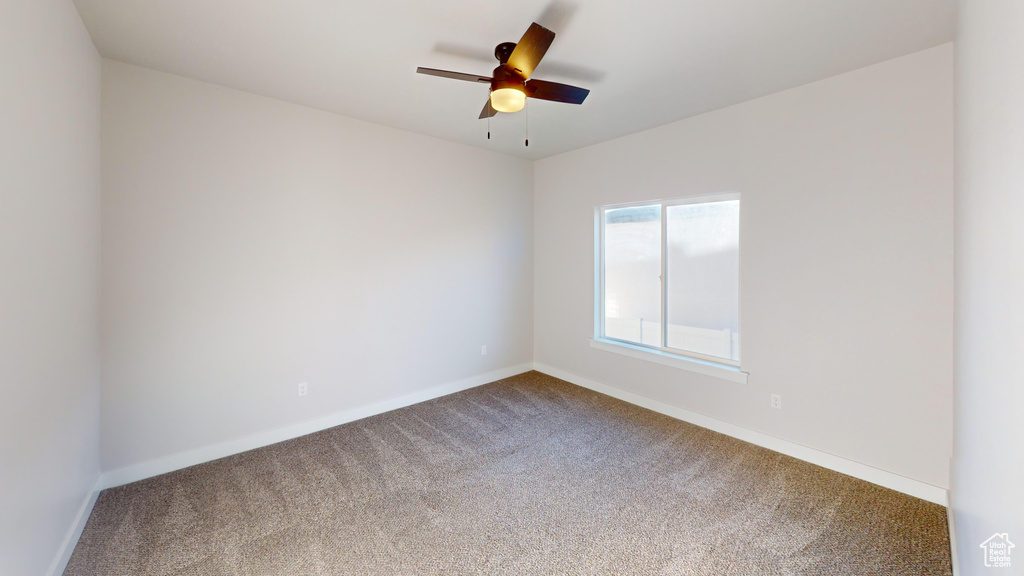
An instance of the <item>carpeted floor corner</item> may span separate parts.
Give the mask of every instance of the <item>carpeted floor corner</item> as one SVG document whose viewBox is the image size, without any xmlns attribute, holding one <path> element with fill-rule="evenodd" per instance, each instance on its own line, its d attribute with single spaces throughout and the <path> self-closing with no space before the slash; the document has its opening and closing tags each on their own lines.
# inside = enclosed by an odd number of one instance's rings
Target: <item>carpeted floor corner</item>
<svg viewBox="0 0 1024 576">
<path fill-rule="evenodd" d="M 946 509 L 613 399 L 534 371 L 470 390 L 293 440 L 102 492 L 64 576 L 205 575 L 707 575 L 951 575 Z"/>
</svg>

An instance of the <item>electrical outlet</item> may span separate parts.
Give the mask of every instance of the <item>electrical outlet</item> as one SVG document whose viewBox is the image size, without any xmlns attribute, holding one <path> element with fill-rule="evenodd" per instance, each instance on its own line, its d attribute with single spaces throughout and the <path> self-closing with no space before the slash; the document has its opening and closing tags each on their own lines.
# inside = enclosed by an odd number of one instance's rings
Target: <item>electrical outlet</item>
<svg viewBox="0 0 1024 576">
<path fill-rule="evenodd" d="M 771 394 L 770 401 L 770 406 L 775 409 L 781 409 L 782 403 L 781 395 L 777 394 Z"/>
<path fill-rule="evenodd" d="M 480 352 L 482 356 L 485 355 L 487 355 L 487 347 L 488 346 L 484 345 L 482 346 L 481 347 L 481 352 Z"/>
<path fill-rule="evenodd" d="M 304 382 L 298 384 L 298 396 L 303 396 L 307 395 L 308 391 L 308 383 Z"/>
</svg>

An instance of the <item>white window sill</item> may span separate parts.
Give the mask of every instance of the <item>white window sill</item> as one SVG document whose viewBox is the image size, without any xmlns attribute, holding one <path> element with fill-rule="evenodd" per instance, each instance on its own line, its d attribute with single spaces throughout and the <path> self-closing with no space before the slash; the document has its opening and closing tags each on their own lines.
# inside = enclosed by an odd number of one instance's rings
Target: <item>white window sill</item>
<svg viewBox="0 0 1024 576">
<path fill-rule="evenodd" d="M 623 342 L 595 338 L 590 340 L 590 347 L 600 350 L 702 374 L 739 383 L 746 384 L 749 373 L 742 371 L 737 367 L 665 352 L 628 344 Z"/>
</svg>

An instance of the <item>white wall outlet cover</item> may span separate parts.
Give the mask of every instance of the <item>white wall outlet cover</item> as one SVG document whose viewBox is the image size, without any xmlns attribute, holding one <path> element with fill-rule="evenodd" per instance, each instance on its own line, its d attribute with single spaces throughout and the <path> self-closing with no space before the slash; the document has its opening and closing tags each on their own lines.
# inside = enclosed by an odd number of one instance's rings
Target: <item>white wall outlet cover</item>
<svg viewBox="0 0 1024 576">
<path fill-rule="evenodd" d="M 303 396 L 307 395 L 308 391 L 308 383 L 303 382 L 298 384 L 298 396 Z"/>
<path fill-rule="evenodd" d="M 770 403 L 771 407 L 777 409 L 781 409 L 782 405 L 781 395 L 777 394 L 772 394 L 771 396 Z"/>
</svg>

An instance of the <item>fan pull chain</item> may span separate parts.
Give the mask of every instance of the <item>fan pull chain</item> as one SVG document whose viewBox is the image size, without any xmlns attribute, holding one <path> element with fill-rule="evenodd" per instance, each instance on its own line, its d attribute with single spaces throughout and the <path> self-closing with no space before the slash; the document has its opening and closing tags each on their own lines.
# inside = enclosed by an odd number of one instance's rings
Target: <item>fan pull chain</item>
<svg viewBox="0 0 1024 576">
<path fill-rule="evenodd" d="M 490 125 L 490 121 L 491 117 L 489 115 L 487 118 L 487 139 L 490 140 L 491 138 Z"/>
<path fill-rule="evenodd" d="M 526 131 L 525 146 L 528 147 L 529 145 L 529 107 L 528 103 L 524 106 L 526 109 Z"/>
</svg>

